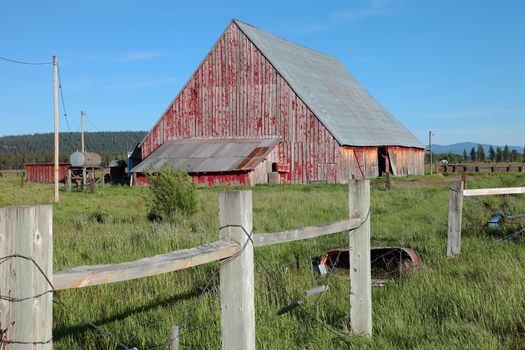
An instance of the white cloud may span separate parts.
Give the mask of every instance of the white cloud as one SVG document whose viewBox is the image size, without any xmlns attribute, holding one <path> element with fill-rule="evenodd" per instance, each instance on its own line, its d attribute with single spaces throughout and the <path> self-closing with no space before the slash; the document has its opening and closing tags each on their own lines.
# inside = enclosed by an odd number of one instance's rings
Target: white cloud
<svg viewBox="0 0 525 350">
<path fill-rule="evenodd" d="M 144 60 L 149 59 L 156 58 L 165 55 L 165 54 L 161 52 L 149 51 L 144 51 L 140 52 L 133 52 L 125 54 L 125 58 L 130 61 Z"/>
<path fill-rule="evenodd" d="M 388 14 L 388 0 L 369 0 L 365 6 L 361 8 L 340 10 L 332 13 L 332 18 L 337 21 L 342 22 L 352 22 L 364 19 L 369 17 L 373 17 Z"/>
<path fill-rule="evenodd" d="M 417 112 L 403 113 L 403 115 L 414 117 L 433 117 L 437 119 L 460 118 L 473 118 L 488 117 L 501 116 L 503 115 L 508 116 L 518 114 L 524 114 L 525 110 L 521 109 L 491 109 L 483 110 L 478 110 L 449 111 L 425 112 Z"/>
<path fill-rule="evenodd" d="M 161 78 L 157 79 L 145 80 L 139 81 L 125 82 L 121 82 L 110 84 L 105 86 L 105 88 L 110 89 L 130 89 L 154 86 L 173 83 L 178 81 L 178 78 Z"/>
<path fill-rule="evenodd" d="M 367 18 L 378 16 L 391 15 L 392 11 L 391 6 L 392 0 L 366 0 L 363 6 L 352 8 L 347 8 L 332 12 L 322 21 L 315 23 L 310 22 L 306 23 L 287 23 L 285 29 L 288 33 L 299 34 L 311 34 L 328 31 L 331 31 L 342 25 L 363 20 Z"/>
</svg>

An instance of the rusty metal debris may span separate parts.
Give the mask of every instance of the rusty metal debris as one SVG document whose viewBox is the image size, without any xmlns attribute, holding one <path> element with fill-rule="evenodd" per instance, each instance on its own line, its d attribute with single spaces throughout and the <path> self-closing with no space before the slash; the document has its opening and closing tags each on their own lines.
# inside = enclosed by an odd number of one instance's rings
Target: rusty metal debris
<svg viewBox="0 0 525 350">
<path fill-rule="evenodd" d="M 300 299 L 296 299 L 291 303 L 278 310 L 277 315 L 282 315 L 287 313 L 291 311 L 297 307 L 302 305 L 303 301 Z M 328 291 L 330 286 L 326 285 L 321 285 L 319 286 L 305 291 L 304 294 L 307 297 Z"/>
<path fill-rule="evenodd" d="M 389 280 L 399 275 L 403 272 L 413 269 L 421 265 L 421 258 L 415 249 L 404 247 L 372 247 L 370 252 L 371 254 L 371 260 L 372 276 L 374 279 L 372 284 L 379 286 L 384 285 Z M 350 266 L 349 255 L 349 248 L 331 249 L 321 256 L 319 264 L 331 269 L 337 268 L 349 270 Z"/>
<path fill-rule="evenodd" d="M 499 229 L 504 225 L 507 223 L 512 224 L 512 223 L 516 223 L 517 220 L 525 218 L 525 214 L 519 214 L 506 216 L 503 214 L 498 212 L 492 216 L 491 217 L 487 223 L 488 227 L 494 229 Z"/>
</svg>

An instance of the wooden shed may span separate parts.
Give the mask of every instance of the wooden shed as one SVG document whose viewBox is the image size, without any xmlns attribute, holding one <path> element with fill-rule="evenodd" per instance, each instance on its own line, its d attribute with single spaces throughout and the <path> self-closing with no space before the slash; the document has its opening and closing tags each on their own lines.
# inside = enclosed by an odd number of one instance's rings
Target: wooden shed
<svg viewBox="0 0 525 350">
<path fill-rule="evenodd" d="M 27 176 L 29 182 L 38 183 L 54 183 L 54 163 L 25 163 L 25 169 Z M 64 182 L 67 176 L 67 172 L 69 167 L 69 163 L 59 163 L 59 181 Z"/>
<path fill-rule="evenodd" d="M 423 174 L 424 145 L 370 95 L 350 74 L 336 58 L 287 41 L 247 24 L 233 20 L 155 125 L 133 153 L 133 163 L 138 165 L 132 169 L 139 183 L 144 180 L 144 172 L 167 164 L 186 169 L 198 183 L 245 184 L 265 183 L 272 179 L 281 183 L 347 182 L 349 178 L 376 177 L 388 170 L 395 176 Z M 264 143 L 264 152 L 259 150 L 258 143 Z M 206 163 L 205 167 L 194 166 L 194 163 Z"/>
</svg>

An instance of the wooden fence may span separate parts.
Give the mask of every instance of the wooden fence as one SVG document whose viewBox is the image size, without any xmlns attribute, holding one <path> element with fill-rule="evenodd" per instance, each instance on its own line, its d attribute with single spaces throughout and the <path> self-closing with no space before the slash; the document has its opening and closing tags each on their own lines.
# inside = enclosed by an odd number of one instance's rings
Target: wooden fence
<svg viewBox="0 0 525 350">
<path fill-rule="evenodd" d="M 252 191 L 230 191 L 219 193 L 219 240 L 205 245 L 154 256 L 130 262 L 108 265 L 83 266 L 64 271 L 52 273 L 52 207 L 48 205 L 40 206 L 6 207 L 0 209 L 0 294 L 9 291 L 9 297 L 0 299 L 0 329 L 9 328 L 2 336 L 0 347 L 7 343 L 10 349 L 26 349 L 29 344 L 40 349 L 52 349 L 52 298 L 54 290 L 78 288 L 129 280 L 168 273 L 219 260 L 228 259 L 228 264 L 221 264 L 220 275 L 221 328 L 222 349 L 241 350 L 255 349 L 254 247 L 271 245 L 318 237 L 349 230 L 350 264 L 350 320 L 353 333 L 371 336 L 372 330 L 370 245 L 370 180 L 351 180 L 349 184 L 349 219 L 318 226 L 300 228 L 281 232 L 252 234 Z M 178 328 L 174 327 L 173 334 L 178 334 Z M 176 347 L 176 338 L 172 346 Z M 10 259 L 10 264 L 3 264 Z"/>
<path fill-rule="evenodd" d="M 502 172 L 525 172 L 525 165 L 489 165 L 491 164 L 483 165 L 485 164 L 477 165 L 453 164 L 437 164 L 436 168 L 438 173 L 450 173 L 473 172 L 483 172 L 487 173 Z"/>
<path fill-rule="evenodd" d="M 461 229 L 462 221 L 463 199 L 465 197 L 496 195 L 525 194 L 525 187 L 497 188 L 473 189 L 463 189 L 463 182 L 457 182 L 449 189 L 448 228 L 447 257 L 453 257 L 459 255 L 461 250 Z"/>
</svg>

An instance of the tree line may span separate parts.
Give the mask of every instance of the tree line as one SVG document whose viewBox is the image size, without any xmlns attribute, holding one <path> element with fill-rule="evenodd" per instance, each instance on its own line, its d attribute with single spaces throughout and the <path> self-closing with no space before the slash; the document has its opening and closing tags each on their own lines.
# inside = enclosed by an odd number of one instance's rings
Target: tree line
<svg viewBox="0 0 525 350">
<path fill-rule="evenodd" d="M 488 154 L 485 154 L 485 149 L 479 144 L 476 150 L 473 146 L 468 154 L 466 149 L 464 149 L 463 154 L 463 161 L 482 162 L 520 162 L 525 161 L 525 146 L 522 154 L 520 154 L 516 149 L 510 150 L 507 144 L 502 148 L 498 146 L 494 149 L 493 145 L 489 146 Z"/>
<path fill-rule="evenodd" d="M 53 133 L 12 136 L 0 137 L 0 169 L 24 169 L 24 164 L 31 163 L 49 163 L 54 161 L 54 137 Z M 146 135 L 146 131 L 126 131 L 122 132 L 85 132 L 85 150 L 89 152 L 95 152 L 101 155 L 103 165 L 107 165 L 112 159 L 127 159 L 127 152 L 132 151 L 135 147 Z M 60 152 L 59 156 L 60 162 L 69 162 L 69 157 L 71 153 L 81 149 L 81 135 L 77 132 L 68 132 L 66 133 L 60 133 L 59 142 L 59 146 Z"/>
<path fill-rule="evenodd" d="M 446 160 L 450 163 L 477 162 L 525 162 L 525 146 L 522 154 L 516 150 L 510 150 L 509 146 L 499 147 L 501 146 L 490 146 L 487 153 L 482 145 L 478 145 L 477 147 L 472 147 L 469 152 L 465 148 L 462 155 L 453 153 L 441 154 L 436 153 L 433 158 L 436 160 Z M 426 161 L 428 161 L 428 155 L 425 155 Z"/>
</svg>

